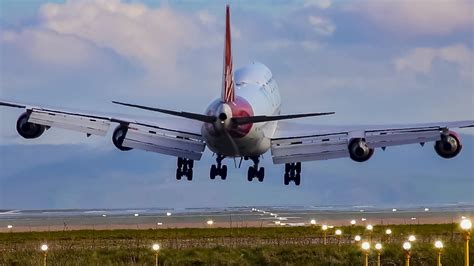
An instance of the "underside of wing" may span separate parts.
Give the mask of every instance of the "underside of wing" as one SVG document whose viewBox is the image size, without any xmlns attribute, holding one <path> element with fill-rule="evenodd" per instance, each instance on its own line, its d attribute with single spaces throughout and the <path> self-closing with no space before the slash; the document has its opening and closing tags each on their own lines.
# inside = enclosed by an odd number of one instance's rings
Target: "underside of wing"
<svg viewBox="0 0 474 266">
<path fill-rule="evenodd" d="M 438 154 L 445 158 L 451 158 L 458 154 L 462 146 L 458 134 L 448 130 L 452 128 L 461 128 L 474 127 L 474 121 L 464 121 L 395 125 L 373 126 L 323 126 L 293 123 L 289 122 L 279 122 L 277 129 L 271 141 L 271 149 L 273 160 L 275 164 L 319 160 L 323 160 L 347 157 L 360 162 L 368 160 L 372 155 L 375 148 L 383 148 L 393 146 L 417 143 L 436 142 L 435 149 Z"/>
<path fill-rule="evenodd" d="M 173 117 L 167 118 L 154 118 L 151 120 L 137 119 L 119 115 L 96 115 L 86 112 L 67 111 L 54 108 L 38 107 L 32 107 L 21 104 L 6 102 L 0 102 L 1 106 L 13 107 L 25 109 L 24 113 L 19 116 L 17 123 L 17 131 L 23 138 L 32 139 L 40 137 L 48 128 L 60 128 L 78 132 L 85 133 L 88 137 L 92 135 L 105 136 L 113 125 L 115 128 L 112 134 L 112 141 L 117 148 L 123 151 L 134 149 L 149 151 L 172 156 L 195 160 L 199 160 L 205 148 L 205 143 L 200 132 L 202 123 L 197 121 Z"/>
</svg>

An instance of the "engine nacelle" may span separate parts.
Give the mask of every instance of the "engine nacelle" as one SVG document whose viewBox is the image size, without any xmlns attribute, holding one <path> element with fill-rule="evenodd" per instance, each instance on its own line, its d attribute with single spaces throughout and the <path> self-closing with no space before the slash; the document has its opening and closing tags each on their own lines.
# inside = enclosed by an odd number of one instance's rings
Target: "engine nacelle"
<svg viewBox="0 0 474 266">
<path fill-rule="evenodd" d="M 127 151 L 132 150 L 132 148 L 126 147 L 123 146 L 123 142 L 125 138 L 126 134 L 128 130 L 128 126 L 126 125 L 119 125 L 114 131 L 112 137 L 113 144 L 120 150 L 123 151 Z"/>
<path fill-rule="evenodd" d="M 447 135 L 442 134 L 441 136 L 441 140 L 435 142 L 434 148 L 437 154 L 441 157 L 447 159 L 453 158 L 459 154 L 462 148 L 462 144 L 460 138 L 458 134 L 452 131 L 449 131 Z"/>
<path fill-rule="evenodd" d="M 30 114 L 28 113 L 24 113 L 18 118 L 16 128 L 19 135 L 26 139 L 34 139 L 40 137 L 44 132 L 46 128 L 45 126 L 29 122 L 28 121 Z"/>
<path fill-rule="evenodd" d="M 359 138 L 355 138 L 350 141 L 350 142 L 348 146 L 349 153 L 351 159 L 357 162 L 364 162 L 371 158 L 374 152 L 374 149 L 368 147 L 368 146 L 364 139 Z"/>
</svg>

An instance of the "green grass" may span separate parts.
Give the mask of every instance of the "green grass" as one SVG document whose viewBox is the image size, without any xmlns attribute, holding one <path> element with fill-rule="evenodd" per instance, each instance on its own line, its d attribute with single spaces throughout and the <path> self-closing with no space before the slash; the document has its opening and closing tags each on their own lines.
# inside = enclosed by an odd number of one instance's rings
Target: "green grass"
<svg viewBox="0 0 474 266">
<path fill-rule="evenodd" d="M 47 232 L 0 233 L 0 265 L 38 265 L 42 259 L 42 254 L 38 249 L 41 243 L 47 242 L 50 247 L 48 254 L 48 265 L 153 265 L 154 255 L 150 248 L 153 242 L 159 242 L 163 247 L 160 253 L 160 265 L 332 265 L 362 265 L 363 255 L 358 244 L 352 241 L 353 235 L 366 232 L 363 227 L 342 227 L 344 234 L 338 246 L 338 239 L 333 236 L 334 229 L 328 231 L 328 245 L 322 245 L 322 231 L 317 227 L 279 227 L 275 228 L 230 228 L 131 230 L 90 230 Z M 403 265 L 404 254 L 401 245 L 410 233 L 418 237 L 412 249 L 412 265 L 435 265 L 436 251 L 433 246 L 434 239 L 442 239 L 445 245 L 443 253 L 443 265 L 463 265 L 463 244 L 462 235 L 456 225 L 448 224 L 440 225 L 390 225 L 393 233 L 389 240 L 384 233 L 386 227 L 376 226 L 370 236 L 373 241 L 382 241 L 384 245 L 382 256 L 382 265 Z M 371 264 L 375 265 L 375 254 L 371 253 L 370 258 Z M 365 234 L 364 238 L 369 240 L 369 235 Z"/>
</svg>

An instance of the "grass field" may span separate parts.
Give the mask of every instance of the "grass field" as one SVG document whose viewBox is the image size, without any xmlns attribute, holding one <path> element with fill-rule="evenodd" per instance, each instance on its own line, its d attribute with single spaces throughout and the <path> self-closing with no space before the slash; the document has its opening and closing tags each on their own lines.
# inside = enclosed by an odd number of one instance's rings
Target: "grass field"
<svg viewBox="0 0 474 266">
<path fill-rule="evenodd" d="M 463 265 L 463 236 L 457 224 L 442 224 L 438 225 L 405 225 L 375 226 L 370 235 L 364 227 L 339 227 L 344 232 L 340 238 L 333 235 L 336 228 L 327 230 L 327 245 L 323 245 L 324 239 L 320 226 L 310 227 L 221 228 L 193 229 L 106 230 L 6 233 L 0 234 L 0 265 L 37 265 L 42 262 L 43 255 L 39 250 L 41 243 L 49 244 L 48 265 L 150 265 L 154 263 L 154 254 L 150 247 L 154 243 L 159 243 L 162 247 L 159 254 L 160 265 L 224 265 L 362 265 L 364 255 L 359 244 L 353 240 L 356 234 L 361 235 L 363 239 L 383 243 L 382 265 L 403 265 L 404 254 L 401 246 L 410 234 L 416 235 L 417 239 L 413 244 L 412 255 L 412 265 L 436 265 L 436 251 L 433 245 L 434 241 L 439 239 L 444 242 L 443 257 L 443 265 Z M 375 266 L 376 252 L 372 251 L 370 255 L 370 263 Z M 390 228 L 393 232 L 389 238 L 385 233 L 385 228 Z"/>
</svg>

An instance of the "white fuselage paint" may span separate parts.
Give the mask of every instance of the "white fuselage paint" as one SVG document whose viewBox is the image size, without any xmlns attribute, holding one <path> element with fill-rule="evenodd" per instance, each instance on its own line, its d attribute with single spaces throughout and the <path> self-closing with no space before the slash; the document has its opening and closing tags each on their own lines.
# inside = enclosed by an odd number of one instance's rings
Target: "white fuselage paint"
<svg viewBox="0 0 474 266">
<path fill-rule="evenodd" d="M 218 120 L 215 124 L 202 126 L 202 134 L 209 149 L 217 154 L 229 157 L 252 156 L 259 156 L 267 152 L 271 146 L 270 139 L 276 130 L 277 122 L 270 122 L 256 123 L 252 125 L 248 133 L 242 137 L 234 137 L 229 133 L 230 123 L 232 116 L 231 105 L 235 103 L 223 103 L 221 99 L 215 99 L 206 110 L 206 114 L 216 114 L 225 113 L 228 119 L 224 121 Z M 281 100 L 277 85 L 269 69 L 263 64 L 255 62 L 237 70 L 234 75 L 235 91 L 235 96 L 244 99 L 250 106 L 253 111 L 253 116 L 266 115 L 264 116 L 280 115 Z"/>
</svg>

